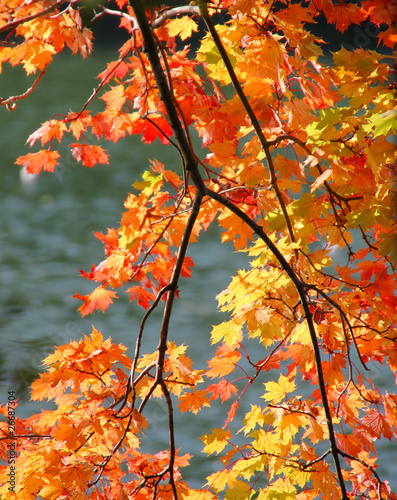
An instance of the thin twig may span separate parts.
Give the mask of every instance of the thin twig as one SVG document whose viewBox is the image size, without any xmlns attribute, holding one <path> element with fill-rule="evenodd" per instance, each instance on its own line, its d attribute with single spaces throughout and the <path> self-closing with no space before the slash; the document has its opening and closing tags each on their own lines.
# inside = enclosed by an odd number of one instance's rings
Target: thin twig
<svg viewBox="0 0 397 500">
<path fill-rule="evenodd" d="M 25 92 L 21 94 L 16 96 L 12 96 L 6 99 L 7 98 L 0 98 L 0 105 L 2 105 L 6 106 L 9 111 L 13 111 L 16 107 L 16 103 L 15 101 L 21 100 L 27 97 L 35 88 L 45 73 L 45 69 L 41 71 L 40 72 L 38 76 L 33 83 Z"/>
</svg>

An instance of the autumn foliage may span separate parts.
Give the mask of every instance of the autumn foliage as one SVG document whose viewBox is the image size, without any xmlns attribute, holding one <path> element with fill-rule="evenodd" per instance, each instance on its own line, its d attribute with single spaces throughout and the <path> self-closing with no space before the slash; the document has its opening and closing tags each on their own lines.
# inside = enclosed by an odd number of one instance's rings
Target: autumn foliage
<svg viewBox="0 0 397 500">
<path fill-rule="evenodd" d="M 0 409 L 5 418 L 0 424 L 1 498 L 10 499 L 257 499 L 396 499 L 387 479 L 378 474 L 378 444 L 382 437 L 395 442 L 397 435 L 397 395 L 376 387 L 370 377 L 374 367 L 397 376 L 396 277 L 397 255 L 393 184 L 396 172 L 395 146 L 391 139 L 396 130 L 395 77 L 390 58 L 374 51 L 343 46 L 324 64 L 322 41 L 309 30 L 321 17 L 343 34 L 349 27 L 370 23 L 378 29 L 378 49 L 394 49 L 397 37 L 393 23 L 397 6 L 388 0 L 366 0 L 361 2 L 229 0 L 149 9 L 138 0 L 117 0 L 115 4 L 99 6 L 95 16 L 116 16 L 129 39 L 119 50 L 119 58 L 102 68 L 94 94 L 88 88 L 86 106 L 65 116 L 51 117 L 27 139 L 36 150 L 15 160 L 31 174 L 58 168 L 57 142 L 69 141 L 73 157 L 87 167 L 113 162 L 102 142 L 120 140 L 137 133 L 147 145 L 157 140 L 179 151 L 180 165 L 164 165 L 159 158 L 150 158 L 147 170 L 126 197 L 119 227 L 95 235 L 104 245 L 105 260 L 80 273 L 93 284 L 89 295 L 76 294 L 83 317 L 98 309 L 111 315 L 111 305 L 123 292 L 143 307 L 141 324 L 136 325 L 136 344 L 128 349 L 97 331 L 59 347 L 44 360 L 44 371 L 32 385 L 32 400 L 52 400 L 56 407 L 17 421 L 17 436 L 8 435 L 6 406 Z M 0 0 L 0 62 L 21 66 L 36 79 L 23 95 L 1 97 L 0 103 L 11 110 L 38 85 L 53 57 L 65 48 L 86 58 L 92 52 L 92 35 L 80 17 L 83 2 Z M 200 245 L 200 234 L 213 224 L 220 226 L 221 242 L 232 241 L 236 250 L 247 254 L 247 268 L 237 271 L 230 284 L 217 298 L 220 310 L 229 313 L 229 319 L 211 328 L 211 341 L 218 349 L 206 366 L 193 366 L 187 345 L 174 344 L 171 319 L 173 304 L 195 264 L 186 254 L 189 244 Z M 196 421 L 214 399 L 221 399 L 226 409 L 224 420 L 203 431 L 203 452 L 219 457 L 219 466 L 200 490 L 192 488 L 182 478 L 193 457 L 180 454 L 175 443 L 175 412 L 190 412 Z M 152 398 L 160 398 L 168 415 L 169 446 L 149 454 L 140 443 L 149 423 L 146 407 Z M 141 343 L 153 309 L 164 307 L 162 324 L 152 352 L 142 352 Z M 7 489 L 7 444 L 11 441 L 17 443 L 17 484 L 14 492 Z M 261 387 L 261 398 L 251 397 L 249 407 L 240 403 L 253 387 Z M 102 111 L 90 113 L 91 100 L 102 100 Z M 203 151 L 194 150 L 192 135 L 198 135 Z M 198 47 L 192 45 L 191 36 L 199 37 Z"/>
</svg>

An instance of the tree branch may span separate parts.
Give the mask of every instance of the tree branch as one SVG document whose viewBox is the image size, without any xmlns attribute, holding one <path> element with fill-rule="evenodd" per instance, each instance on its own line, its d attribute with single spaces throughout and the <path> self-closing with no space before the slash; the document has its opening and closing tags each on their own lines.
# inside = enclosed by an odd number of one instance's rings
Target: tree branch
<svg viewBox="0 0 397 500">
<path fill-rule="evenodd" d="M 155 29 L 161 26 L 163 22 L 170 18 L 175 17 L 179 15 L 200 15 L 199 7 L 192 5 L 188 6 L 182 6 L 169 9 L 164 12 L 151 23 L 151 28 Z"/>
<path fill-rule="evenodd" d="M 34 14 L 29 15 L 25 17 L 18 18 L 17 20 L 9 22 L 1 27 L 0 28 L 0 34 L 4 32 L 13 30 L 20 25 L 33 20 L 40 17 L 47 15 L 58 7 L 64 4 L 64 0 L 57 0 L 56 2 L 40 11 Z M 68 5 L 71 5 L 79 0 L 71 0 Z"/>
<path fill-rule="evenodd" d="M 259 225 L 237 207 L 221 195 L 206 188 L 206 194 L 214 199 L 218 201 L 234 213 L 250 227 L 265 243 L 278 260 L 281 266 L 291 279 L 295 286 L 299 295 L 305 315 L 305 319 L 308 326 L 314 353 L 316 368 L 319 381 L 319 387 L 327 424 L 331 449 L 342 493 L 342 500 L 348 500 L 345 483 L 343 478 L 342 471 L 338 454 L 339 450 L 337 446 L 330 407 L 328 401 L 325 382 L 321 362 L 321 356 L 312 314 L 310 310 L 306 294 L 307 285 L 298 278 L 293 269 L 272 241 Z"/>
<path fill-rule="evenodd" d="M 291 242 L 295 242 L 295 238 L 292 226 L 283 197 L 278 185 L 272 157 L 270 151 L 270 142 L 265 138 L 260 124 L 245 94 L 234 70 L 232 64 L 212 21 L 207 9 L 201 6 L 200 11 L 202 17 L 205 22 L 213 40 L 220 54 L 236 92 L 247 113 L 251 123 L 260 142 L 262 149 L 265 154 L 270 174 L 270 183 L 275 193 L 280 205 L 285 221 Z M 202 4 L 207 3 L 203 0 Z M 296 256 L 298 255 L 296 251 Z"/>
<path fill-rule="evenodd" d="M 199 171 L 197 161 L 190 147 L 176 109 L 172 92 L 168 85 L 166 76 L 160 62 L 156 44 L 140 0 L 136 0 L 133 5 L 136 20 L 142 35 L 144 50 L 147 54 L 162 99 L 173 131 L 177 142 L 181 150 L 186 167 L 196 188 L 196 195 L 191 213 L 184 234 L 174 271 L 170 284 L 176 288 L 169 292 L 163 318 L 163 324 L 161 330 L 159 349 L 158 370 L 154 386 L 162 381 L 162 375 L 161 370 L 163 365 L 169 320 L 180 270 L 183 260 L 182 256 L 187 249 L 188 241 L 186 235 L 189 223 L 195 222 L 204 194 L 219 202 L 234 213 L 252 229 L 266 244 L 295 285 L 303 307 L 311 338 L 319 382 L 319 386 L 327 423 L 332 453 L 342 493 L 343 500 L 348 498 L 340 464 L 337 446 L 321 363 L 321 356 L 313 320 L 306 295 L 306 284 L 302 282 L 273 242 L 260 226 L 236 206 L 218 193 L 206 188 Z M 225 51 L 220 41 L 204 1 L 199 4 L 200 11 L 210 30 L 212 36 L 217 38 L 219 42 L 219 50 L 223 51 L 224 62 L 236 87 L 237 92 L 247 111 L 264 149 L 270 155 L 268 143 L 264 137 L 259 124 L 243 92 Z"/>
</svg>

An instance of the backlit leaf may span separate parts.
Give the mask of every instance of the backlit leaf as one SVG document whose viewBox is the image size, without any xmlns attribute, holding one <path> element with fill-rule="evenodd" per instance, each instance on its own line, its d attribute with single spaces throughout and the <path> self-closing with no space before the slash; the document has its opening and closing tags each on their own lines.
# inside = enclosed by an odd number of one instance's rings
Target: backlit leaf
<svg viewBox="0 0 397 500">
<path fill-rule="evenodd" d="M 41 150 L 36 153 L 30 153 L 24 156 L 19 157 L 15 164 L 25 166 L 27 174 L 39 174 L 43 169 L 47 171 L 53 172 L 57 164 L 60 157 L 59 153 L 55 151 Z"/>
<path fill-rule="evenodd" d="M 286 398 L 287 394 L 294 392 L 296 388 L 296 384 L 294 381 L 290 381 L 288 378 L 283 375 L 280 375 L 277 383 L 273 381 L 264 384 L 266 388 L 266 395 L 262 396 L 265 400 L 270 401 L 277 403 L 281 401 Z"/>
<path fill-rule="evenodd" d="M 72 152 L 73 156 L 77 161 L 81 161 L 83 165 L 92 168 L 96 163 L 105 164 L 109 164 L 108 157 L 109 157 L 102 148 L 101 146 L 81 144 L 74 143 L 76 144 L 71 144 Z"/>
<path fill-rule="evenodd" d="M 191 36 L 192 32 L 198 30 L 197 24 L 194 20 L 187 16 L 182 16 L 182 17 L 170 20 L 167 25 L 167 29 L 170 35 L 174 37 L 179 36 L 183 40 Z"/>
<path fill-rule="evenodd" d="M 79 309 L 83 317 L 91 313 L 96 309 L 100 309 L 104 312 L 109 306 L 113 302 L 112 298 L 116 298 L 117 296 L 115 292 L 100 286 L 95 289 L 91 294 L 82 296 L 83 295 L 77 294 L 72 296 L 85 302 Z"/>
<path fill-rule="evenodd" d="M 215 453 L 218 454 L 228 445 L 228 442 L 231 437 L 231 434 L 229 430 L 218 429 L 214 429 L 211 433 L 203 436 L 199 439 L 204 443 L 204 447 L 203 451 L 209 454 Z"/>
</svg>

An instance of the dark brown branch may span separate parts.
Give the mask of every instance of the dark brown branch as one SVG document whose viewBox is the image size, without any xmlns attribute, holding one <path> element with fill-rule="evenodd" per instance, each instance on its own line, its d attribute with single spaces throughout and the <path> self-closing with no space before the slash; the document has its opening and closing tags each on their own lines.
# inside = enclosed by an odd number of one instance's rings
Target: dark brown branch
<svg viewBox="0 0 397 500">
<path fill-rule="evenodd" d="M 204 183 L 197 168 L 197 161 L 190 147 L 186 134 L 179 118 L 177 110 L 175 106 L 173 93 L 168 85 L 166 76 L 160 62 L 157 45 L 154 38 L 141 1 L 138 0 L 133 2 L 133 8 L 137 23 L 141 32 L 143 43 L 143 48 L 148 58 L 163 102 L 167 113 L 168 119 L 177 143 L 178 143 L 186 170 L 190 173 L 193 181 L 197 189 L 203 193 L 205 189 Z"/>
<path fill-rule="evenodd" d="M 275 193 L 281 208 L 291 242 L 295 242 L 295 238 L 292 226 L 283 197 L 278 185 L 272 157 L 270 151 L 270 143 L 266 139 L 264 135 L 260 124 L 245 94 L 234 70 L 231 62 L 213 23 L 207 9 L 202 7 L 200 10 L 201 15 L 206 24 L 208 29 L 226 68 L 235 90 L 240 100 L 244 107 L 261 145 L 262 149 L 265 154 L 270 174 L 270 183 Z M 297 251 L 296 256 L 298 255 Z"/>
<path fill-rule="evenodd" d="M 172 92 L 168 85 L 165 73 L 161 65 L 155 42 L 141 2 L 136 0 L 133 5 L 135 16 L 142 35 L 144 48 L 150 63 L 173 131 L 177 142 L 182 152 L 187 171 L 191 174 L 191 178 L 196 188 L 196 195 L 188 224 L 196 219 L 204 194 L 217 201 L 230 210 L 249 226 L 266 244 L 295 285 L 303 307 L 311 338 L 319 382 L 319 386 L 327 423 L 332 453 L 340 485 L 343 500 L 348 499 L 339 459 L 339 451 L 337 446 L 321 363 L 321 356 L 313 319 L 309 306 L 306 294 L 306 285 L 299 278 L 273 242 L 258 224 L 231 202 L 218 193 L 206 188 L 198 169 L 197 162 L 191 150 L 176 109 Z M 162 370 L 168 333 L 168 324 L 170 316 L 178 278 L 183 261 L 180 257 L 183 253 L 183 247 L 187 248 L 189 239 L 183 238 L 177 260 L 171 282 L 175 289 L 171 290 L 167 298 L 160 338 L 158 365 L 158 371 L 154 385 L 162 382 Z M 247 113 L 253 116 L 253 125 L 258 128 L 258 136 L 263 142 L 263 147 L 270 154 L 267 142 L 253 113 L 251 108 L 231 67 L 233 77 L 239 90 L 239 95 L 243 102 L 247 104 Z M 211 26 L 211 35 L 218 37 L 205 5 L 202 1 L 199 5 L 201 14 L 206 22 Z M 223 47 L 220 42 L 225 58 L 225 64 L 231 66 L 230 62 Z M 185 238 L 188 225 L 184 233 Z M 178 272 L 178 260 L 180 268 Z"/>
<path fill-rule="evenodd" d="M 331 411 L 329 406 L 321 360 L 321 355 L 312 314 L 310 310 L 306 294 L 307 285 L 300 280 L 290 265 L 286 260 L 277 247 L 260 226 L 247 215 L 225 198 L 217 193 L 206 188 L 206 194 L 222 204 L 236 215 L 248 225 L 265 243 L 278 260 L 281 266 L 293 282 L 300 297 L 310 335 L 313 348 L 322 402 L 324 408 L 333 458 L 339 481 L 342 493 L 342 499 L 347 500 L 348 498 L 344 481 L 338 453 L 339 450 L 337 444 L 333 424 Z"/>
<path fill-rule="evenodd" d="M 181 273 L 182 267 L 186 254 L 191 234 L 195 223 L 198 216 L 203 196 L 200 192 L 196 192 L 191 212 L 188 219 L 182 238 L 179 249 L 172 276 L 169 285 L 170 291 L 167 297 L 166 305 L 164 311 L 163 320 L 160 333 L 160 340 L 158 348 L 159 352 L 156 380 L 160 381 L 162 378 L 164 363 L 164 358 L 167 346 L 168 330 L 173 304 L 177 289 L 178 281 Z"/>
</svg>

